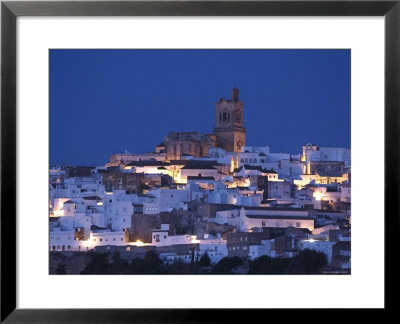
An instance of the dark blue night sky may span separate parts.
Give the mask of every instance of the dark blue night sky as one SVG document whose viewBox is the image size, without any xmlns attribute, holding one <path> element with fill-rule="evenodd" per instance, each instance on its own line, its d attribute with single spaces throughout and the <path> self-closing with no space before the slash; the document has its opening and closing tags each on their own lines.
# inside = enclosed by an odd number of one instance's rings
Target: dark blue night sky
<svg viewBox="0 0 400 324">
<path fill-rule="evenodd" d="M 351 88 L 350 65 L 351 57 L 350 50 L 50 50 L 50 163 L 59 165 L 64 162 L 75 165 L 102 165 L 108 161 L 111 154 L 124 152 L 141 153 L 154 150 L 169 131 L 196 131 L 212 134 L 215 115 L 215 104 L 221 96 L 230 100 L 231 90 L 236 84 L 240 91 L 240 99 L 244 104 L 244 123 L 247 130 L 246 145 L 253 146 L 270 145 L 271 152 L 287 152 L 296 154 L 301 152 L 301 145 L 311 142 L 320 146 L 339 146 L 350 147 Z"/>
</svg>

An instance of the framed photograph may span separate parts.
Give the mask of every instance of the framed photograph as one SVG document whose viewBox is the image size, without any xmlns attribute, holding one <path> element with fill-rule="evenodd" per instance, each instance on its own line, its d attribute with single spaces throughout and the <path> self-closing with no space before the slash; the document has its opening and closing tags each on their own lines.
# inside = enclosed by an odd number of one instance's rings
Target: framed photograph
<svg viewBox="0 0 400 324">
<path fill-rule="evenodd" d="M 394 301 L 388 297 L 396 281 L 390 261 L 399 227 L 393 216 L 398 214 L 399 110 L 400 4 L 396 1 L 91 1 L 1 1 L 1 321 L 8 323 L 33 322 L 63 322 L 224 321 L 237 313 L 272 309 L 351 308 L 391 309 Z"/>
</svg>

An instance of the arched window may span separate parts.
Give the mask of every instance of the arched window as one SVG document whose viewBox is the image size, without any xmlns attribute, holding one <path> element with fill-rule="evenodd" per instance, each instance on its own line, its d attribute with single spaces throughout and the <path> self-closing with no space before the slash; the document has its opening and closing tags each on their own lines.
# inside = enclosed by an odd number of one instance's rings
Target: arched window
<svg viewBox="0 0 400 324">
<path fill-rule="evenodd" d="M 223 114 L 223 121 L 227 121 L 226 120 L 227 117 L 225 111 Z"/>
<path fill-rule="evenodd" d="M 239 161 L 242 163 L 245 161 L 242 159 Z"/>
<path fill-rule="evenodd" d="M 257 159 L 254 159 L 254 163 L 257 163 Z"/>
<path fill-rule="evenodd" d="M 246 163 L 248 163 L 248 159 L 246 157 L 245 162 Z"/>
<path fill-rule="evenodd" d="M 222 121 L 222 116 L 221 112 L 219 116 L 220 122 Z"/>
</svg>

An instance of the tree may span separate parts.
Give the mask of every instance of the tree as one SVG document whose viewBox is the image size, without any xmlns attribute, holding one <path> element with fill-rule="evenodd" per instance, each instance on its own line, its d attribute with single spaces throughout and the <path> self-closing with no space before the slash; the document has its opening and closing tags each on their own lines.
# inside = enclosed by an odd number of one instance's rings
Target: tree
<svg viewBox="0 0 400 324">
<path fill-rule="evenodd" d="M 264 255 L 259 257 L 254 260 L 249 262 L 249 269 L 248 274 L 287 274 L 293 272 L 294 264 L 293 259 L 289 258 L 272 258 L 269 256 Z"/>
<path fill-rule="evenodd" d="M 249 263 L 249 274 L 273 274 L 275 273 L 274 269 L 273 260 L 271 257 L 267 256 L 263 256 L 259 257 Z"/>
<path fill-rule="evenodd" d="M 307 274 L 312 273 L 317 273 L 320 269 L 322 267 L 326 265 L 327 263 L 327 259 L 325 254 L 324 253 L 315 251 L 315 250 L 306 249 L 302 251 L 296 256 L 296 261 L 297 261 L 300 268 L 300 271 Z"/>
<path fill-rule="evenodd" d="M 65 265 L 61 262 L 60 262 L 55 270 L 56 274 L 62 275 L 67 273 L 66 272 Z"/>
<path fill-rule="evenodd" d="M 111 260 L 112 260 L 111 264 L 109 264 L 109 272 L 113 274 L 122 274 L 126 272 L 127 266 L 127 262 L 120 257 L 120 253 L 117 251 L 115 251 L 112 256 Z"/>
<path fill-rule="evenodd" d="M 189 273 L 189 265 L 185 263 L 182 259 L 178 258 L 179 259 L 175 259 L 173 263 L 168 265 L 167 265 L 165 270 L 167 274 L 184 274 Z"/>
<path fill-rule="evenodd" d="M 230 274 L 232 273 L 232 269 L 242 264 L 243 263 L 242 259 L 236 256 L 235 256 L 231 258 L 227 257 L 221 259 L 214 267 L 211 272 L 211 273 L 216 274 Z"/>
<path fill-rule="evenodd" d="M 198 263 L 199 266 L 206 267 L 210 266 L 211 262 L 209 255 L 207 253 L 207 252 L 203 254 Z"/>
<path fill-rule="evenodd" d="M 138 258 L 133 259 L 127 268 L 127 273 L 132 274 L 151 274 L 162 273 L 163 271 L 161 268 L 162 261 L 161 261 L 155 251 L 148 251 L 145 256 L 143 260 Z"/>
<path fill-rule="evenodd" d="M 106 254 L 91 252 L 91 259 L 84 270 L 80 272 L 82 273 L 80 274 L 108 274 L 110 273 L 110 269 L 109 264 L 107 261 Z"/>
</svg>

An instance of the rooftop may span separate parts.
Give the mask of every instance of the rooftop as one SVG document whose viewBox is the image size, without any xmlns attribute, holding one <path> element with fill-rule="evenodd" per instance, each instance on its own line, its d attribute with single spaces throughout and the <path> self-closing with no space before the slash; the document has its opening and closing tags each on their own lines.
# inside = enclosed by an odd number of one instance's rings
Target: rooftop
<svg viewBox="0 0 400 324">
<path fill-rule="evenodd" d="M 199 176 L 189 176 L 188 175 L 187 180 L 210 180 L 214 181 L 215 180 L 214 177 L 210 176 L 203 176 L 205 177 Z"/>
<path fill-rule="evenodd" d="M 152 160 L 143 160 L 139 161 L 134 161 L 129 163 L 128 166 L 139 166 L 137 167 L 144 166 L 163 166 L 170 165 L 170 164 L 165 162 Z"/>
<path fill-rule="evenodd" d="M 307 209 L 303 208 L 289 208 L 271 207 L 261 207 L 245 206 L 241 206 L 235 205 L 234 208 L 237 209 L 241 209 L 242 207 L 246 210 L 261 210 L 259 211 L 266 210 L 285 211 L 300 212 L 304 212 L 308 211 Z"/>
<path fill-rule="evenodd" d="M 311 217 L 305 216 L 283 216 L 265 215 L 247 215 L 245 216 L 249 218 L 264 219 L 292 219 L 299 220 L 315 220 Z"/>
</svg>

